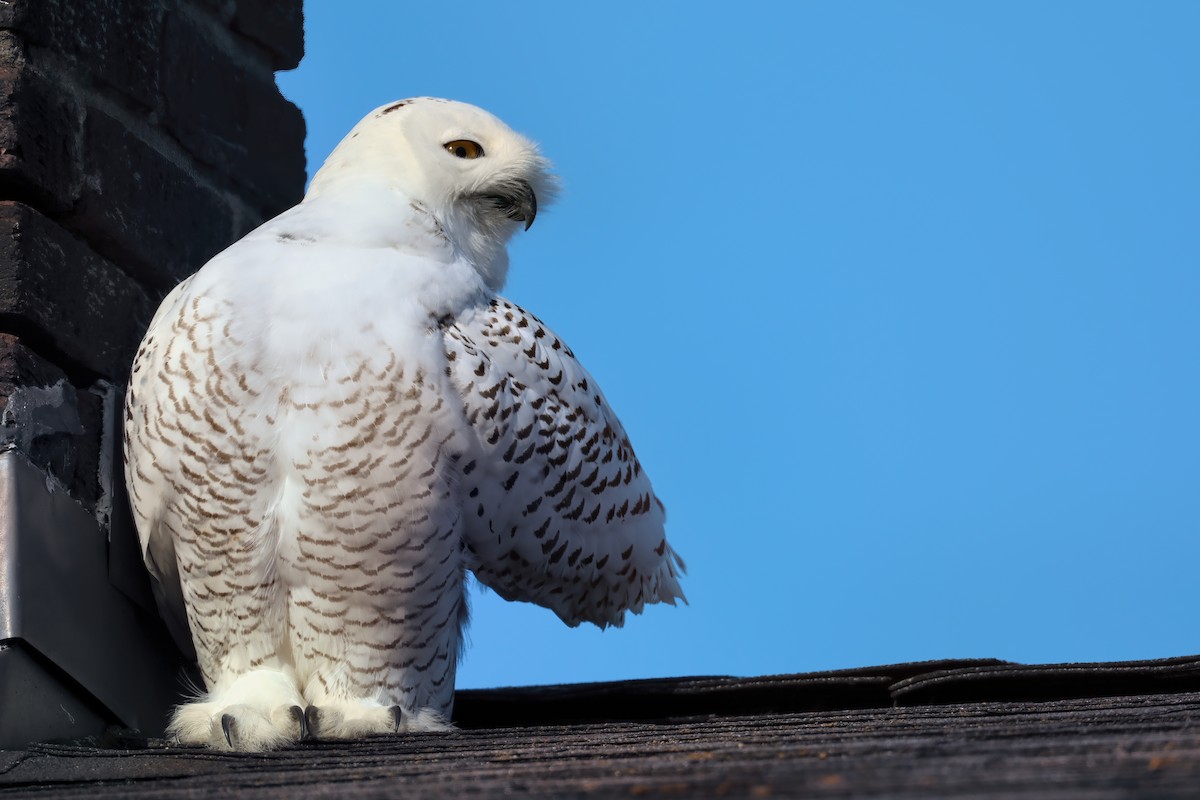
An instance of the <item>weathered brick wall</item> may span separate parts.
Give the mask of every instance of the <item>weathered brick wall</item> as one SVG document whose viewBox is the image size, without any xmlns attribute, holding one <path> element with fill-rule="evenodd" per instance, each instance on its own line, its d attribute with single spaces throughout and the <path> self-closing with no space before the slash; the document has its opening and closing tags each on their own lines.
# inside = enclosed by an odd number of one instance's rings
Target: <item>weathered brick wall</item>
<svg viewBox="0 0 1200 800">
<path fill-rule="evenodd" d="M 127 565 L 136 560 L 120 484 L 119 409 L 132 355 L 158 303 L 172 286 L 242 234 L 301 199 L 305 177 L 303 116 L 277 91 L 273 71 L 297 66 L 303 51 L 302 0 L 3 0 L 0 4 L 0 707 L 21 697 L 35 715 L 44 707 L 61 708 L 64 718 L 12 730 L 14 714 L 0 715 L 0 746 L 16 740 L 78 733 L 81 713 L 96 725 L 146 714 L 120 711 L 128 693 L 119 673 L 121 654 L 103 653 L 95 642 L 82 650 L 79 626 L 126 625 L 122 647 L 156 646 L 120 598 L 136 596 L 135 610 L 151 604 Z M 107 539 L 108 564 L 75 563 L 98 538 Z M 36 605 L 29 600 L 47 579 L 68 586 Z M 44 703 L 26 697 L 57 681 Z M 64 510 L 64 495 L 87 513 Z M 100 597 L 111 584 L 122 593 Z"/>
<path fill-rule="evenodd" d="M 301 0 L 11 0 L 0 5 L 0 333 L 0 392 L 0 408 L 19 393 L 3 419 L 0 435 L 67 486 L 80 501 L 93 508 L 105 488 L 96 483 L 101 395 L 96 381 L 123 384 L 132 353 L 158 301 L 168 289 L 233 240 L 298 200 L 304 186 L 303 118 L 276 90 L 273 71 L 296 67 L 303 50 Z M 60 387 L 53 392 L 21 397 L 21 387 Z"/>
</svg>

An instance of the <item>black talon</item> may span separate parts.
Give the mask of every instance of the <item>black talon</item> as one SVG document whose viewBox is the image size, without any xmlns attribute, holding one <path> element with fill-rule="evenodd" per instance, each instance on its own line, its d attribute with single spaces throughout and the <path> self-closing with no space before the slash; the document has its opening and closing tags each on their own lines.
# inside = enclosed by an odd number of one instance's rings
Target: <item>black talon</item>
<svg viewBox="0 0 1200 800">
<path fill-rule="evenodd" d="M 224 735 L 230 747 L 234 748 L 232 740 L 232 736 L 235 729 L 236 721 L 233 715 L 229 714 L 223 714 L 221 720 L 221 724 Z"/>
<path fill-rule="evenodd" d="M 401 728 L 403 717 L 403 712 L 400 706 L 391 706 L 389 710 L 393 720 L 393 727 L 395 731 L 399 732 Z"/>
<path fill-rule="evenodd" d="M 312 705 L 308 705 L 304 711 L 306 737 L 311 738 L 318 738 L 320 727 L 319 723 L 320 719 L 320 712 L 318 708 Z"/>
<path fill-rule="evenodd" d="M 300 729 L 300 734 L 299 738 L 303 740 L 308 738 L 308 728 L 306 716 L 304 710 L 297 705 L 290 707 L 289 712 L 298 724 Z"/>
</svg>

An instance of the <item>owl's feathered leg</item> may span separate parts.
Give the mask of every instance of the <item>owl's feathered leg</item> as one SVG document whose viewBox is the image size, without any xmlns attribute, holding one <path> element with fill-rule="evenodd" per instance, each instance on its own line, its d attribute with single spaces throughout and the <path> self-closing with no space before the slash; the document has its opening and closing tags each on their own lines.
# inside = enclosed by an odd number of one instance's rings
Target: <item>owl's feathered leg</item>
<svg viewBox="0 0 1200 800">
<path fill-rule="evenodd" d="M 179 745 L 205 746 L 220 750 L 259 751 L 274 749 L 299 740 L 303 734 L 303 700 L 286 633 L 286 590 L 273 565 L 273 551 L 261 543 L 274 539 L 276 528 L 274 517 L 267 515 L 255 525 L 238 525 L 243 520 L 225 509 L 212 498 L 196 513 L 211 523 L 191 527 L 169 515 L 162 524 L 175 531 L 174 548 L 180 567 L 179 587 L 187 605 L 187 619 L 207 691 L 174 710 L 167 732 Z M 217 494 L 203 495 L 195 491 L 197 501 Z"/>
<path fill-rule="evenodd" d="M 373 734 L 450 729 L 454 681 L 462 628 L 467 617 L 462 568 L 457 557 L 448 558 L 434 549 L 407 568 L 395 568 L 386 596 L 321 598 L 304 589 L 294 590 L 290 622 L 296 639 L 293 645 L 307 703 L 306 725 L 314 738 L 347 739 Z M 424 591 L 425 603 L 412 602 Z"/>
</svg>

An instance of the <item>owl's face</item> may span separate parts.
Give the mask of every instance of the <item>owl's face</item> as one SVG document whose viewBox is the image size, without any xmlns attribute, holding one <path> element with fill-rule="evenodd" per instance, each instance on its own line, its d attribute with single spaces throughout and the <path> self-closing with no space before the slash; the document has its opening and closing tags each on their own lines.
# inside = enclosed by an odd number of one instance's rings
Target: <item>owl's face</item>
<svg viewBox="0 0 1200 800">
<path fill-rule="evenodd" d="M 421 98 L 383 107 L 379 112 L 382 127 L 387 125 L 387 117 L 395 116 L 420 175 L 420 185 L 414 188 L 423 195 L 422 199 L 442 208 L 459 205 L 471 208 L 483 219 L 493 218 L 522 223 L 527 230 L 536 215 L 540 195 L 543 203 L 549 200 L 552 184 L 545 159 L 540 156 L 535 144 L 513 131 L 489 113 L 468 104 L 429 98 Z"/>
<path fill-rule="evenodd" d="M 537 146 L 489 113 L 469 104 L 435 98 L 413 98 L 379 107 L 360 122 L 341 143 L 314 178 L 309 197 L 323 192 L 328 184 L 369 176 L 374 180 L 385 180 L 437 219 L 444 231 L 472 260 L 495 289 L 502 283 L 507 264 L 504 246 L 519 226 L 528 229 L 539 211 L 552 200 L 557 186 L 548 161 L 539 154 Z"/>
</svg>

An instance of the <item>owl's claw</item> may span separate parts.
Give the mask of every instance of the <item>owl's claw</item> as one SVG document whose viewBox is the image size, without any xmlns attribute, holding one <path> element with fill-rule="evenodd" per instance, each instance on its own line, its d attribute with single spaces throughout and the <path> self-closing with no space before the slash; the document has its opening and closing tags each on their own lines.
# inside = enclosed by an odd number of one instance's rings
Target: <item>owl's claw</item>
<svg viewBox="0 0 1200 800">
<path fill-rule="evenodd" d="M 403 723 L 403 712 L 400 706 L 397 705 L 390 707 L 389 711 L 392 718 L 394 730 L 399 732 Z"/>
<path fill-rule="evenodd" d="M 300 733 L 299 739 L 303 740 L 309 738 L 309 733 L 305 711 L 299 705 L 294 705 L 290 707 L 289 712 L 298 725 Z"/>
<path fill-rule="evenodd" d="M 235 717 L 231 714 L 226 713 L 222 715 L 221 721 L 221 725 L 224 736 L 231 749 L 234 749 L 233 735 L 236 730 L 236 722 Z"/>
</svg>

